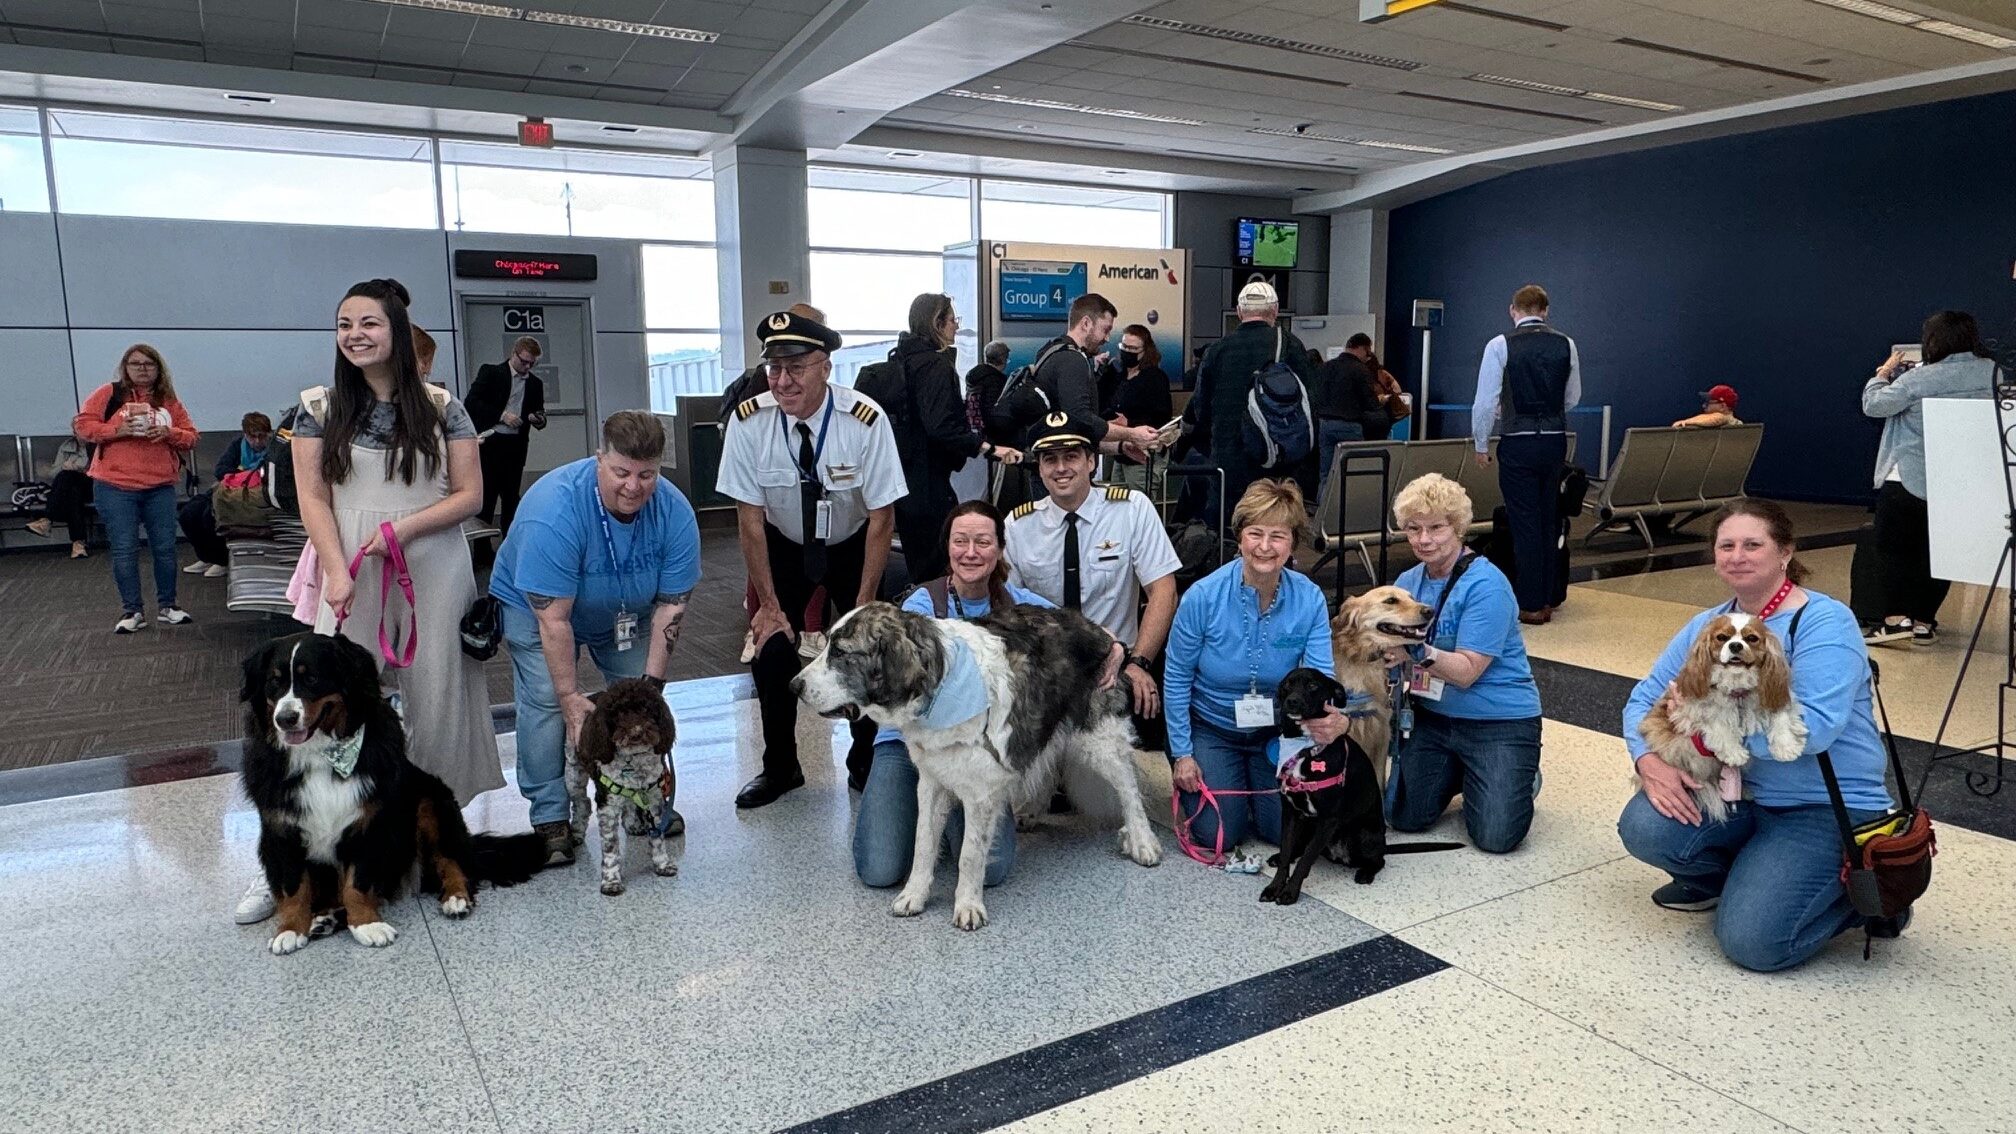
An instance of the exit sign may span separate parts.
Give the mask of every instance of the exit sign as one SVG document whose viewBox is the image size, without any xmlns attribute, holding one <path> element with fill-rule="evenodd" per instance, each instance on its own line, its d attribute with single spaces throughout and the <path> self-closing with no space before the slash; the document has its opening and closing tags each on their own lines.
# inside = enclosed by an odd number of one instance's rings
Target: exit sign
<svg viewBox="0 0 2016 1134">
<path fill-rule="evenodd" d="M 552 125 L 540 118 L 528 118 L 518 124 L 518 140 L 521 145 L 542 148 L 551 148 L 554 144 L 554 130 Z"/>
</svg>

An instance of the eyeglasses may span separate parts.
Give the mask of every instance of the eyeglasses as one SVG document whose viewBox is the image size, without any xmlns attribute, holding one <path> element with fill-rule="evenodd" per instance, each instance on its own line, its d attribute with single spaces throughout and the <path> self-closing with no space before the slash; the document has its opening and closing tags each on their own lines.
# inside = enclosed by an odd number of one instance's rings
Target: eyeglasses
<svg viewBox="0 0 2016 1134">
<path fill-rule="evenodd" d="M 1427 523 L 1417 522 L 1410 522 L 1402 525 L 1402 530 L 1405 535 L 1411 537 L 1419 535 L 1438 535 L 1446 533 L 1450 530 L 1452 525 L 1448 521 L 1439 520 Z"/>
<path fill-rule="evenodd" d="M 158 364 L 150 360 L 131 360 L 126 363 L 127 367 L 132 369 L 153 370 L 159 370 Z"/>
<path fill-rule="evenodd" d="M 765 363 L 764 370 L 771 379 L 787 377 L 795 381 L 802 381 L 820 372 L 825 363 L 822 361 L 813 363 L 789 364 L 778 362 Z"/>
</svg>

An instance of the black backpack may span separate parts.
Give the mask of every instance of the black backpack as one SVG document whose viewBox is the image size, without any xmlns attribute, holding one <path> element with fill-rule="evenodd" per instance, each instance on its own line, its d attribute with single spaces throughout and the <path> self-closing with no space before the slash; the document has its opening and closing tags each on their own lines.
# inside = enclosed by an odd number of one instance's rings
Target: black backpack
<svg viewBox="0 0 2016 1134">
<path fill-rule="evenodd" d="M 280 416 L 266 450 L 266 458 L 263 468 L 263 479 L 268 503 L 286 515 L 299 518 L 297 490 L 291 453 L 291 441 L 294 424 L 301 408 L 298 401 Z"/>
<path fill-rule="evenodd" d="M 1058 351 L 1072 345 L 1068 338 L 1060 338 L 1044 345 L 1034 361 L 1019 368 L 1008 378 L 995 406 L 1013 420 L 1014 429 L 1018 436 L 1033 428 L 1051 412 L 1053 403 L 1037 382 L 1037 374 L 1043 364 Z"/>
<path fill-rule="evenodd" d="M 1244 428 L 1246 454 L 1258 468 L 1283 471 L 1300 463 L 1314 451 L 1316 437 L 1315 420 L 1309 395 L 1299 376 L 1281 359 L 1285 333 L 1277 327 L 1277 346 L 1273 361 L 1253 373 Z"/>
<path fill-rule="evenodd" d="M 905 435 L 905 430 L 916 418 L 904 368 L 893 347 L 885 359 L 865 365 L 857 372 L 854 382 L 855 391 L 870 398 L 889 415 L 891 426 L 899 438 Z"/>
</svg>

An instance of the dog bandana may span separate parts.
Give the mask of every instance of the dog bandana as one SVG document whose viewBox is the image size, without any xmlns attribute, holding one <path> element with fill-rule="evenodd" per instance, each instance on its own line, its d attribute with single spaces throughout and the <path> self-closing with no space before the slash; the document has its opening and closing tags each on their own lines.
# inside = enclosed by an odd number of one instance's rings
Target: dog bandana
<svg viewBox="0 0 2016 1134">
<path fill-rule="evenodd" d="M 950 653 L 945 673 L 940 685 L 920 714 L 920 724 L 931 729 L 946 729 L 968 721 L 986 711 L 988 707 L 988 695 L 984 678 L 967 644 L 959 639 L 949 639 Z"/>
<path fill-rule="evenodd" d="M 327 757 L 332 771 L 337 777 L 347 779 L 352 775 L 361 753 L 365 730 L 361 725 L 348 739 L 335 741 L 330 749 Z"/>
</svg>

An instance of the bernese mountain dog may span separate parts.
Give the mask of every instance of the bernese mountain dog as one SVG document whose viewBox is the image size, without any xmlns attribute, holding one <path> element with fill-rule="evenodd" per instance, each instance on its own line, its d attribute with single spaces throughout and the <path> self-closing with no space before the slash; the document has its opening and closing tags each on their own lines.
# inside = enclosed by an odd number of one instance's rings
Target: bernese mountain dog
<svg viewBox="0 0 2016 1134">
<path fill-rule="evenodd" d="M 439 895 L 441 913 L 455 919 L 470 913 L 477 884 L 512 885 L 530 878 L 545 862 L 544 841 L 535 834 L 500 836 L 469 833 L 454 795 L 442 781 L 408 761 L 403 724 L 380 690 L 376 665 L 370 652 L 345 638 L 305 632 L 273 640 L 243 661 L 244 749 L 242 787 L 261 815 L 259 857 L 277 905 L 277 929 L 269 945 L 273 954 L 285 955 L 346 924 L 355 940 L 376 948 L 392 944 L 397 932 L 381 918 L 381 905 L 399 896 L 417 862 L 422 891 Z"/>
</svg>

